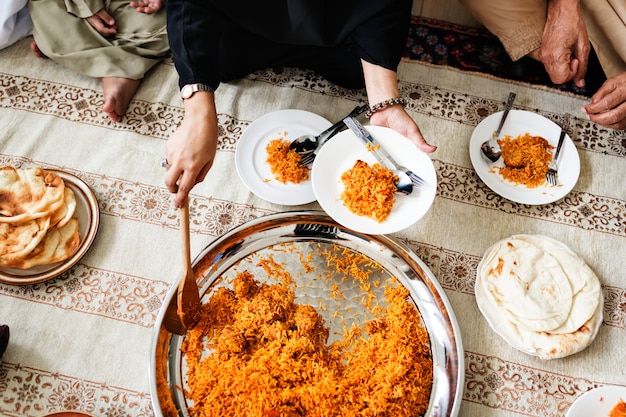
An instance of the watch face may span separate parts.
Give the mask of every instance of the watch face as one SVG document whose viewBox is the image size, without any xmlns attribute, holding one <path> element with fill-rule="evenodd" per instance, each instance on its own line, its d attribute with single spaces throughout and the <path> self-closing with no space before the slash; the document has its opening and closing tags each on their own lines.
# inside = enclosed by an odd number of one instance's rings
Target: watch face
<svg viewBox="0 0 626 417">
<path fill-rule="evenodd" d="M 191 85 L 186 85 L 182 88 L 181 93 L 181 97 L 184 99 L 186 99 L 190 97 L 193 93 L 193 86 Z"/>
</svg>

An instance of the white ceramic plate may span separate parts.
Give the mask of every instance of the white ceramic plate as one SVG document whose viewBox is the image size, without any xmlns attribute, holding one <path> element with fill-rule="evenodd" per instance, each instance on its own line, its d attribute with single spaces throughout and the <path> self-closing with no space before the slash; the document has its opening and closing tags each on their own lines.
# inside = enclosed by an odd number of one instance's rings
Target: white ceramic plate
<svg viewBox="0 0 626 417">
<path fill-rule="evenodd" d="M 78 218 L 79 225 L 80 243 L 78 250 L 71 257 L 64 261 L 48 265 L 42 265 L 27 269 L 8 268 L 0 267 L 0 282 L 8 284 L 21 285 L 29 285 L 49 280 L 55 278 L 68 270 L 80 260 L 89 249 L 95 238 L 99 225 L 99 211 L 97 199 L 90 188 L 79 178 L 66 172 L 51 170 L 64 180 L 66 186 L 70 187 L 75 195 L 77 203 L 74 216 Z"/>
<path fill-rule="evenodd" d="M 586 392 L 577 399 L 571 406 L 566 413 L 566 417 L 607 417 L 612 409 L 621 400 L 626 401 L 626 386 L 603 386 Z"/>
<path fill-rule="evenodd" d="M 342 174 L 353 167 L 354 163 L 359 159 L 371 164 L 376 163 L 376 158 L 354 134 L 348 130 L 341 132 L 331 139 L 320 149 L 313 165 L 311 178 L 315 195 L 322 208 L 337 222 L 346 227 L 362 233 L 373 234 L 384 234 L 397 232 L 412 225 L 425 215 L 433 203 L 437 186 L 437 180 L 434 166 L 428 155 L 418 149 L 410 140 L 391 129 L 377 126 L 366 126 L 366 128 L 397 162 L 407 167 L 426 181 L 422 187 L 414 187 L 412 194 L 397 197 L 392 210 L 387 219 L 380 223 L 371 218 L 354 214 L 342 203 L 340 197 L 344 188 L 341 179 Z"/>
<path fill-rule="evenodd" d="M 243 133 L 236 148 L 236 169 L 242 181 L 250 191 L 259 197 L 272 203 L 286 205 L 298 205 L 310 203 L 316 200 L 310 180 L 299 184 L 288 183 L 284 184 L 275 179 L 266 161 L 267 157 L 266 146 L 271 140 L 281 137 L 288 140 L 293 140 L 304 134 L 316 135 L 331 126 L 331 122 L 316 114 L 301 110 L 289 109 L 268 113 L 253 121 Z"/>
<path fill-rule="evenodd" d="M 497 172 L 496 166 L 504 166 L 501 159 L 493 163 L 481 155 L 480 145 L 494 134 L 503 112 L 498 112 L 489 116 L 479 123 L 472 134 L 469 147 L 470 157 L 473 167 L 483 182 L 492 190 L 501 196 L 515 202 L 533 205 L 547 204 L 558 200 L 568 194 L 574 187 L 578 179 L 580 171 L 580 162 L 577 150 L 569 135 L 566 135 L 558 161 L 558 174 L 559 184 L 555 186 L 547 184 L 534 188 L 530 188 L 507 181 Z M 501 137 L 508 136 L 516 137 L 527 133 L 547 139 L 552 146 L 556 147 L 560 135 L 561 127 L 548 119 L 536 113 L 520 110 L 511 110 L 501 132 Z"/>
</svg>

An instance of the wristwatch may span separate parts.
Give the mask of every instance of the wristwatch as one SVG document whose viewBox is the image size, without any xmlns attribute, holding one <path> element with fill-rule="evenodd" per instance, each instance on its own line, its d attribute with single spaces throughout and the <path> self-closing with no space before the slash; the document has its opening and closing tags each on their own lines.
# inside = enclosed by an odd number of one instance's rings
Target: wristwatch
<svg viewBox="0 0 626 417">
<path fill-rule="evenodd" d="M 195 92 L 200 91 L 206 91 L 213 92 L 216 90 L 208 85 L 200 83 L 195 83 L 193 84 L 188 84 L 184 86 L 181 90 L 181 95 L 182 99 L 187 99 L 191 97 Z"/>
</svg>

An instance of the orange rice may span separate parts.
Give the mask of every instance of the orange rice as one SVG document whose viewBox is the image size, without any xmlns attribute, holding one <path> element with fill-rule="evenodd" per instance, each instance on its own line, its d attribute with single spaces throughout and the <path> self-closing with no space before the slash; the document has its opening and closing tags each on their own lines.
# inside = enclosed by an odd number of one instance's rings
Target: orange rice
<svg viewBox="0 0 626 417">
<path fill-rule="evenodd" d="M 626 404 L 621 398 L 618 403 L 613 407 L 608 417 L 626 417 Z"/>
<path fill-rule="evenodd" d="M 309 167 L 300 165 L 301 157 L 296 151 L 289 148 L 291 142 L 281 137 L 270 141 L 266 147 L 267 156 L 266 160 L 275 179 L 284 184 L 290 182 L 298 184 L 309 179 Z"/>
<path fill-rule="evenodd" d="M 200 323 L 187 334 L 182 349 L 187 358 L 189 389 L 185 396 L 195 404 L 190 409 L 192 417 L 261 417 L 408 416 L 423 415 L 428 407 L 433 379 L 433 366 L 428 334 L 421 322 L 419 313 L 408 299 L 409 291 L 393 279 L 386 283 L 384 289 L 386 305 L 374 319 L 359 327 L 344 328 L 344 337 L 328 345 L 329 330 L 320 314 L 311 305 L 297 304 L 289 272 L 270 258 L 258 262 L 269 276 L 277 280 L 277 284 L 261 283 L 248 271 L 238 272 L 231 289 L 222 287 L 214 292 L 208 303 L 204 304 Z M 353 258 L 358 264 L 363 259 Z"/>
<path fill-rule="evenodd" d="M 529 188 L 535 188 L 545 183 L 548 166 L 552 159 L 552 147 L 546 139 L 539 136 L 532 136 L 528 133 L 516 137 L 506 136 L 498 141 L 502 151 L 502 156 L 505 166 L 503 167 L 498 167 L 500 174 L 507 180 L 516 184 L 522 184 Z"/>
<path fill-rule="evenodd" d="M 380 223 L 384 221 L 390 214 L 395 202 L 394 194 L 397 188 L 396 185 L 398 177 L 390 171 L 377 163 L 372 166 L 361 160 L 357 160 L 352 168 L 342 174 L 341 179 L 344 185 L 344 189 L 341 196 L 344 205 L 352 212 L 358 215 L 370 217 Z"/>
</svg>

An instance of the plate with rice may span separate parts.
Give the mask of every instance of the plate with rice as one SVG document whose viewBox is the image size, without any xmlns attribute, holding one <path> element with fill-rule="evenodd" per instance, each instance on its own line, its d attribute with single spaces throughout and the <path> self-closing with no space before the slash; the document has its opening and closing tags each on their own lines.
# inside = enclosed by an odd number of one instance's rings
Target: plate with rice
<svg viewBox="0 0 626 417">
<path fill-rule="evenodd" d="M 610 385 L 606 385 L 589 390 L 576 399 L 567 411 L 565 417 L 622 417 L 626 416 L 626 390 L 626 386 Z"/>
<path fill-rule="evenodd" d="M 316 198 L 309 178 L 296 183 L 288 180 L 283 180 L 272 172 L 271 161 L 272 154 L 268 154 L 268 145 L 272 142 L 277 140 L 290 142 L 302 135 L 308 134 L 317 135 L 332 125 L 329 121 L 314 113 L 302 110 L 292 109 L 287 109 L 268 113 L 253 121 L 243 133 L 238 142 L 235 155 L 236 167 L 239 176 L 248 189 L 259 197 L 272 203 L 291 206 L 312 203 Z"/>
<path fill-rule="evenodd" d="M 413 171 L 424 180 L 424 185 L 417 187 L 408 195 L 396 195 L 390 205 L 388 215 L 381 221 L 372 216 L 357 214 L 348 207 L 352 196 L 343 192 L 348 188 L 342 178 L 344 174 L 356 166 L 357 161 L 362 161 L 370 165 L 376 164 L 376 159 L 371 150 L 365 145 L 349 130 L 342 131 L 330 140 L 320 149 L 313 165 L 311 177 L 313 188 L 319 204 L 334 220 L 343 225 L 359 232 L 371 234 L 385 234 L 397 232 L 413 225 L 428 212 L 435 198 L 437 186 L 437 178 L 433 163 L 427 154 L 421 151 L 407 138 L 389 128 L 377 126 L 364 126 L 396 161 Z M 370 178 L 363 178 L 363 186 L 354 188 L 364 190 L 372 187 Z M 376 212 L 377 195 L 373 195 L 371 212 Z M 357 199 L 363 197 L 356 195 Z"/>
<path fill-rule="evenodd" d="M 464 384 L 464 352 L 459 327 L 450 303 L 431 271 L 407 246 L 388 236 L 359 234 L 338 224 L 321 211 L 296 211 L 268 215 L 248 222 L 219 237 L 200 252 L 193 262 L 193 269 L 200 288 L 202 311 L 198 324 L 182 336 L 169 331 L 163 317 L 168 306 L 176 301 L 176 284 L 168 293 L 156 322 L 150 368 L 151 395 L 156 417 L 224 415 L 233 417 L 302 416 L 340 416 L 391 415 L 395 416 L 454 417 L 459 414 Z"/>
<path fill-rule="evenodd" d="M 574 188 L 580 173 L 580 160 L 576 147 L 567 133 L 558 159 L 558 184 L 554 187 L 545 181 L 545 171 L 557 145 L 561 130 L 558 124 L 536 113 L 522 110 L 511 110 L 501 132 L 500 138 L 508 141 L 513 151 L 517 151 L 515 144 L 531 140 L 545 142 L 544 148 L 529 145 L 529 149 L 539 149 L 548 156 L 544 162 L 533 165 L 534 154 L 529 151 L 528 164 L 524 163 L 517 169 L 505 166 L 502 156 L 497 162 L 488 161 L 482 154 L 480 148 L 484 141 L 492 137 L 502 116 L 502 111 L 492 114 L 479 123 L 472 133 L 469 146 L 470 159 L 475 170 L 481 179 L 490 189 L 506 199 L 519 203 L 534 205 L 549 204 L 566 196 Z M 518 154 L 525 150 L 520 147 Z"/>
</svg>

